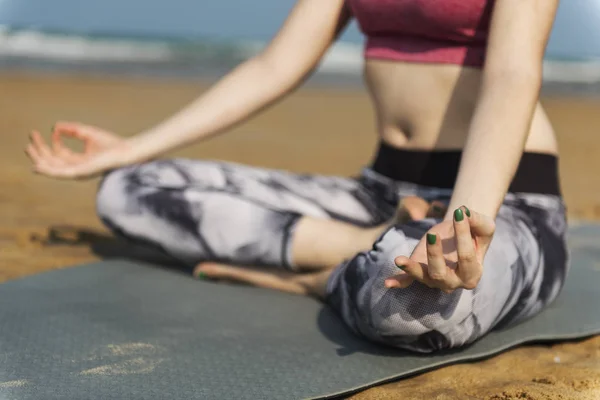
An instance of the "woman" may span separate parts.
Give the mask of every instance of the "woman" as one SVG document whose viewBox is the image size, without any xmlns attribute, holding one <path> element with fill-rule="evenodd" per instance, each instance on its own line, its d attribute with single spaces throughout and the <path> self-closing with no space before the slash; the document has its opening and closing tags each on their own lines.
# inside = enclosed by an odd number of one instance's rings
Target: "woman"
<svg viewBox="0 0 600 400">
<path fill-rule="evenodd" d="M 372 340 L 413 351 L 426 352 L 469 344 L 495 327 L 516 323 L 539 312 L 559 294 L 569 265 L 565 242 L 566 216 L 559 185 L 557 148 L 553 130 L 538 100 L 542 79 L 542 60 L 559 0 L 408 0 L 392 2 L 381 0 L 299 0 L 279 32 L 263 52 L 239 66 L 193 103 L 158 126 L 125 140 L 94 127 L 60 122 L 54 129 L 51 149 L 35 131 L 27 150 L 36 172 L 55 178 L 79 179 L 105 174 L 97 195 L 98 216 L 117 234 L 157 246 L 185 263 L 194 264 L 197 277 L 232 280 L 321 298 L 335 308 L 352 331 Z M 323 55 L 353 16 L 366 36 L 364 76 L 376 110 L 380 146 L 372 164 L 357 178 L 306 176 L 227 163 L 178 159 L 149 161 L 160 154 L 227 130 L 291 92 L 318 64 Z M 399 201 L 411 195 L 443 204 L 448 210 L 443 216 L 395 224 L 394 213 Z M 62 135 L 73 136 L 87 143 L 86 153 L 74 155 L 61 142 Z"/>
</svg>

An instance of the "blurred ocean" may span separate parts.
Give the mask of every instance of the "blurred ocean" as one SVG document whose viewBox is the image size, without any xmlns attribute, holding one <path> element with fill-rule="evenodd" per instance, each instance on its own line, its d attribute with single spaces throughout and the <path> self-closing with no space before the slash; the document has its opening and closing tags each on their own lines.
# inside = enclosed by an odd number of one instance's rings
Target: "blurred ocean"
<svg viewBox="0 0 600 400">
<path fill-rule="evenodd" d="M 0 25 L 0 67 L 37 67 L 47 69 L 87 70 L 141 74 L 153 74 L 188 77 L 196 75 L 209 76 L 223 73 L 258 52 L 266 45 L 267 41 L 236 39 L 199 39 L 143 37 L 125 36 L 105 34 L 101 35 L 85 35 L 54 31 L 46 31 L 27 29 L 16 29 Z M 327 54 L 318 72 L 327 74 L 352 76 L 359 74 L 362 64 L 361 52 L 362 48 L 360 44 L 339 41 Z"/>
<path fill-rule="evenodd" d="M 226 19 L 225 9 L 210 10 L 214 5 L 201 1 L 176 0 L 170 10 L 176 9 L 171 14 L 162 16 L 163 20 L 176 20 L 173 26 L 141 20 L 134 15 L 117 23 L 100 12 L 110 10 L 110 4 L 106 4 L 95 13 L 87 10 L 84 18 L 73 19 L 65 10 L 73 11 L 73 5 L 77 3 L 82 13 L 81 3 L 96 4 L 83 0 L 54 0 L 50 9 L 47 0 L 0 0 L 0 69 L 37 69 L 67 72 L 84 72 L 179 77 L 218 77 L 260 50 L 279 27 L 293 1 L 281 0 L 286 5 L 273 10 L 259 26 L 249 25 L 246 18 L 241 24 L 223 23 Z M 545 86 L 553 89 L 600 93 L 600 0 L 567 0 L 562 2 L 546 57 L 544 72 Z M 360 82 L 362 63 L 362 38 L 354 25 L 328 52 L 313 79 L 333 83 Z M 135 3 L 139 0 L 128 0 L 114 6 L 113 13 L 135 14 Z M 208 12 L 198 14 L 198 27 L 187 14 L 194 6 L 197 11 L 203 8 Z M 222 0 L 230 6 L 242 5 L 241 0 Z M 146 8 L 136 12 L 157 13 Z M 153 19 L 162 18 L 159 12 Z M 123 9 L 123 4 L 130 6 Z"/>
</svg>

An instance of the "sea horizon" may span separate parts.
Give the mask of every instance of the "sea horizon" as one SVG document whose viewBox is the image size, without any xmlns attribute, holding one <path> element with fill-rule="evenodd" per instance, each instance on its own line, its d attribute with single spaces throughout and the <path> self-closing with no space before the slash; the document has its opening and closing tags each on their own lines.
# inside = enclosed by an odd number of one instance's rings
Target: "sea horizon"
<svg viewBox="0 0 600 400">
<path fill-rule="evenodd" d="M 258 53 L 276 33 L 297 0 L 263 0 L 257 4 L 239 0 L 221 0 L 217 2 L 205 2 L 194 0 L 157 1 L 150 4 L 141 0 L 106 0 L 99 2 L 88 0 L 0 0 L 0 70 L 39 71 L 58 73 L 81 73 L 211 80 L 220 77 L 240 63 Z M 600 0 L 570 0 L 560 4 L 547 49 L 544 64 L 544 87 L 566 88 L 570 91 L 600 93 Z M 351 87 L 362 84 L 363 50 L 364 38 L 354 18 L 337 41 L 329 50 L 315 72 L 307 82 Z"/>
<path fill-rule="evenodd" d="M 78 34 L 63 30 L 0 25 L 0 70 L 26 70 L 33 71 L 74 72 L 178 78 L 197 78 L 212 79 L 222 75 L 240 63 L 256 54 L 266 45 L 268 41 L 229 38 L 222 39 L 201 35 L 183 37 L 153 34 L 129 34 L 112 31 Z M 547 86 L 557 88 L 570 86 L 570 90 L 600 93 L 600 57 L 586 57 L 564 56 L 546 53 L 544 65 L 544 81 Z M 348 85 L 361 84 L 363 43 L 354 41 L 338 41 L 330 49 L 311 80 L 320 84 Z"/>
</svg>

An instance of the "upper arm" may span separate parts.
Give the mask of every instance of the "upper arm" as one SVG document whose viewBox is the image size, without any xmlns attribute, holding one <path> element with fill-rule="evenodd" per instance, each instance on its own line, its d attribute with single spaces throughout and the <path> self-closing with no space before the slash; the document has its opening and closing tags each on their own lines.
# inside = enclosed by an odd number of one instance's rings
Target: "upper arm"
<svg viewBox="0 0 600 400">
<path fill-rule="evenodd" d="M 495 0 L 489 35 L 484 74 L 488 76 L 523 76 L 541 82 L 543 59 L 558 7 L 559 0 Z"/>
<path fill-rule="evenodd" d="M 351 15 L 344 0 L 299 0 L 276 35 L 259 57 L 273 68 L 275 73 L 281 73 L 287 76 L 303 76 L 312 70 L 319 62 L 329 47 L 349 22 Z"/>
</svg>

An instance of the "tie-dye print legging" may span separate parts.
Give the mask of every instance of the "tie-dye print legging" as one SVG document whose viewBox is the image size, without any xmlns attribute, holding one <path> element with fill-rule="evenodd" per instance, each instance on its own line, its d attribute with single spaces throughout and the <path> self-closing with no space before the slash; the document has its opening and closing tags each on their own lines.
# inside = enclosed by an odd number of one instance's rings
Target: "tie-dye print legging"
<svg viewBox="0 0 600 400">
<path fill-rule="evenodd" d="M 395 192 L 382 184 L 363 178 L 350 178 L 294 174 L 284 171 L 255 168 L 233 163 L 177 159 L 157 161 L 116 170 L 104 177 L 97 196 L 97 212 L 105 224 L 122 236 L 155 246 L 186 264 L 193 265 L 205 260 L 230 262 L 246 265 L 268 265 L 290 267 L 288 247 L 295 223 L 302 216 L 337 219 L 363 226 L 378 225 L 393 217 L 397 200 Z"/>
<path fill-rule="evenodd" d="M 290 266 L 288 250 L 296 221 L 302 216 L 337 219 L 363 226 L 375 226 L 390 219 L 400 198 L 412 195 L 448 203 L 452 191 L 390 180 L 368 168 L 357 178 L 331 177 L 293 174 L 285 171 L 260 169 L 232 163 L 176 159 L 151 162 L 112 171 L 103 178 L 97 196 L 97 211 L 102 221 L 118 235 L 157 247 L 189 266 L 207 260 L 232 262 L 243 265 L 271 265 Z M 561 196 L 508 193 L 496 220 L 496 233 L 485 259 L 482 279 L 474 290 L 458 290 L 450 294 L 415 283 L 405 290 L 389 290 L 384 287 L 384 279 L 399 272 L 392 260 L 399 255 L 409 255 L 419 240 L 437 220 L 427 219 L 392 227 L 383 234 L 370 251 L 360 253 L 334 270 L 327 287 L 327 301 L 354 332 L 372 340 L 408 350 L 427 352 L 471 343 L 495 327 L 516 323 L 537 313 L 556 297 L 564 284 L 568 266 L 565 207 Z"/>
</svg>

